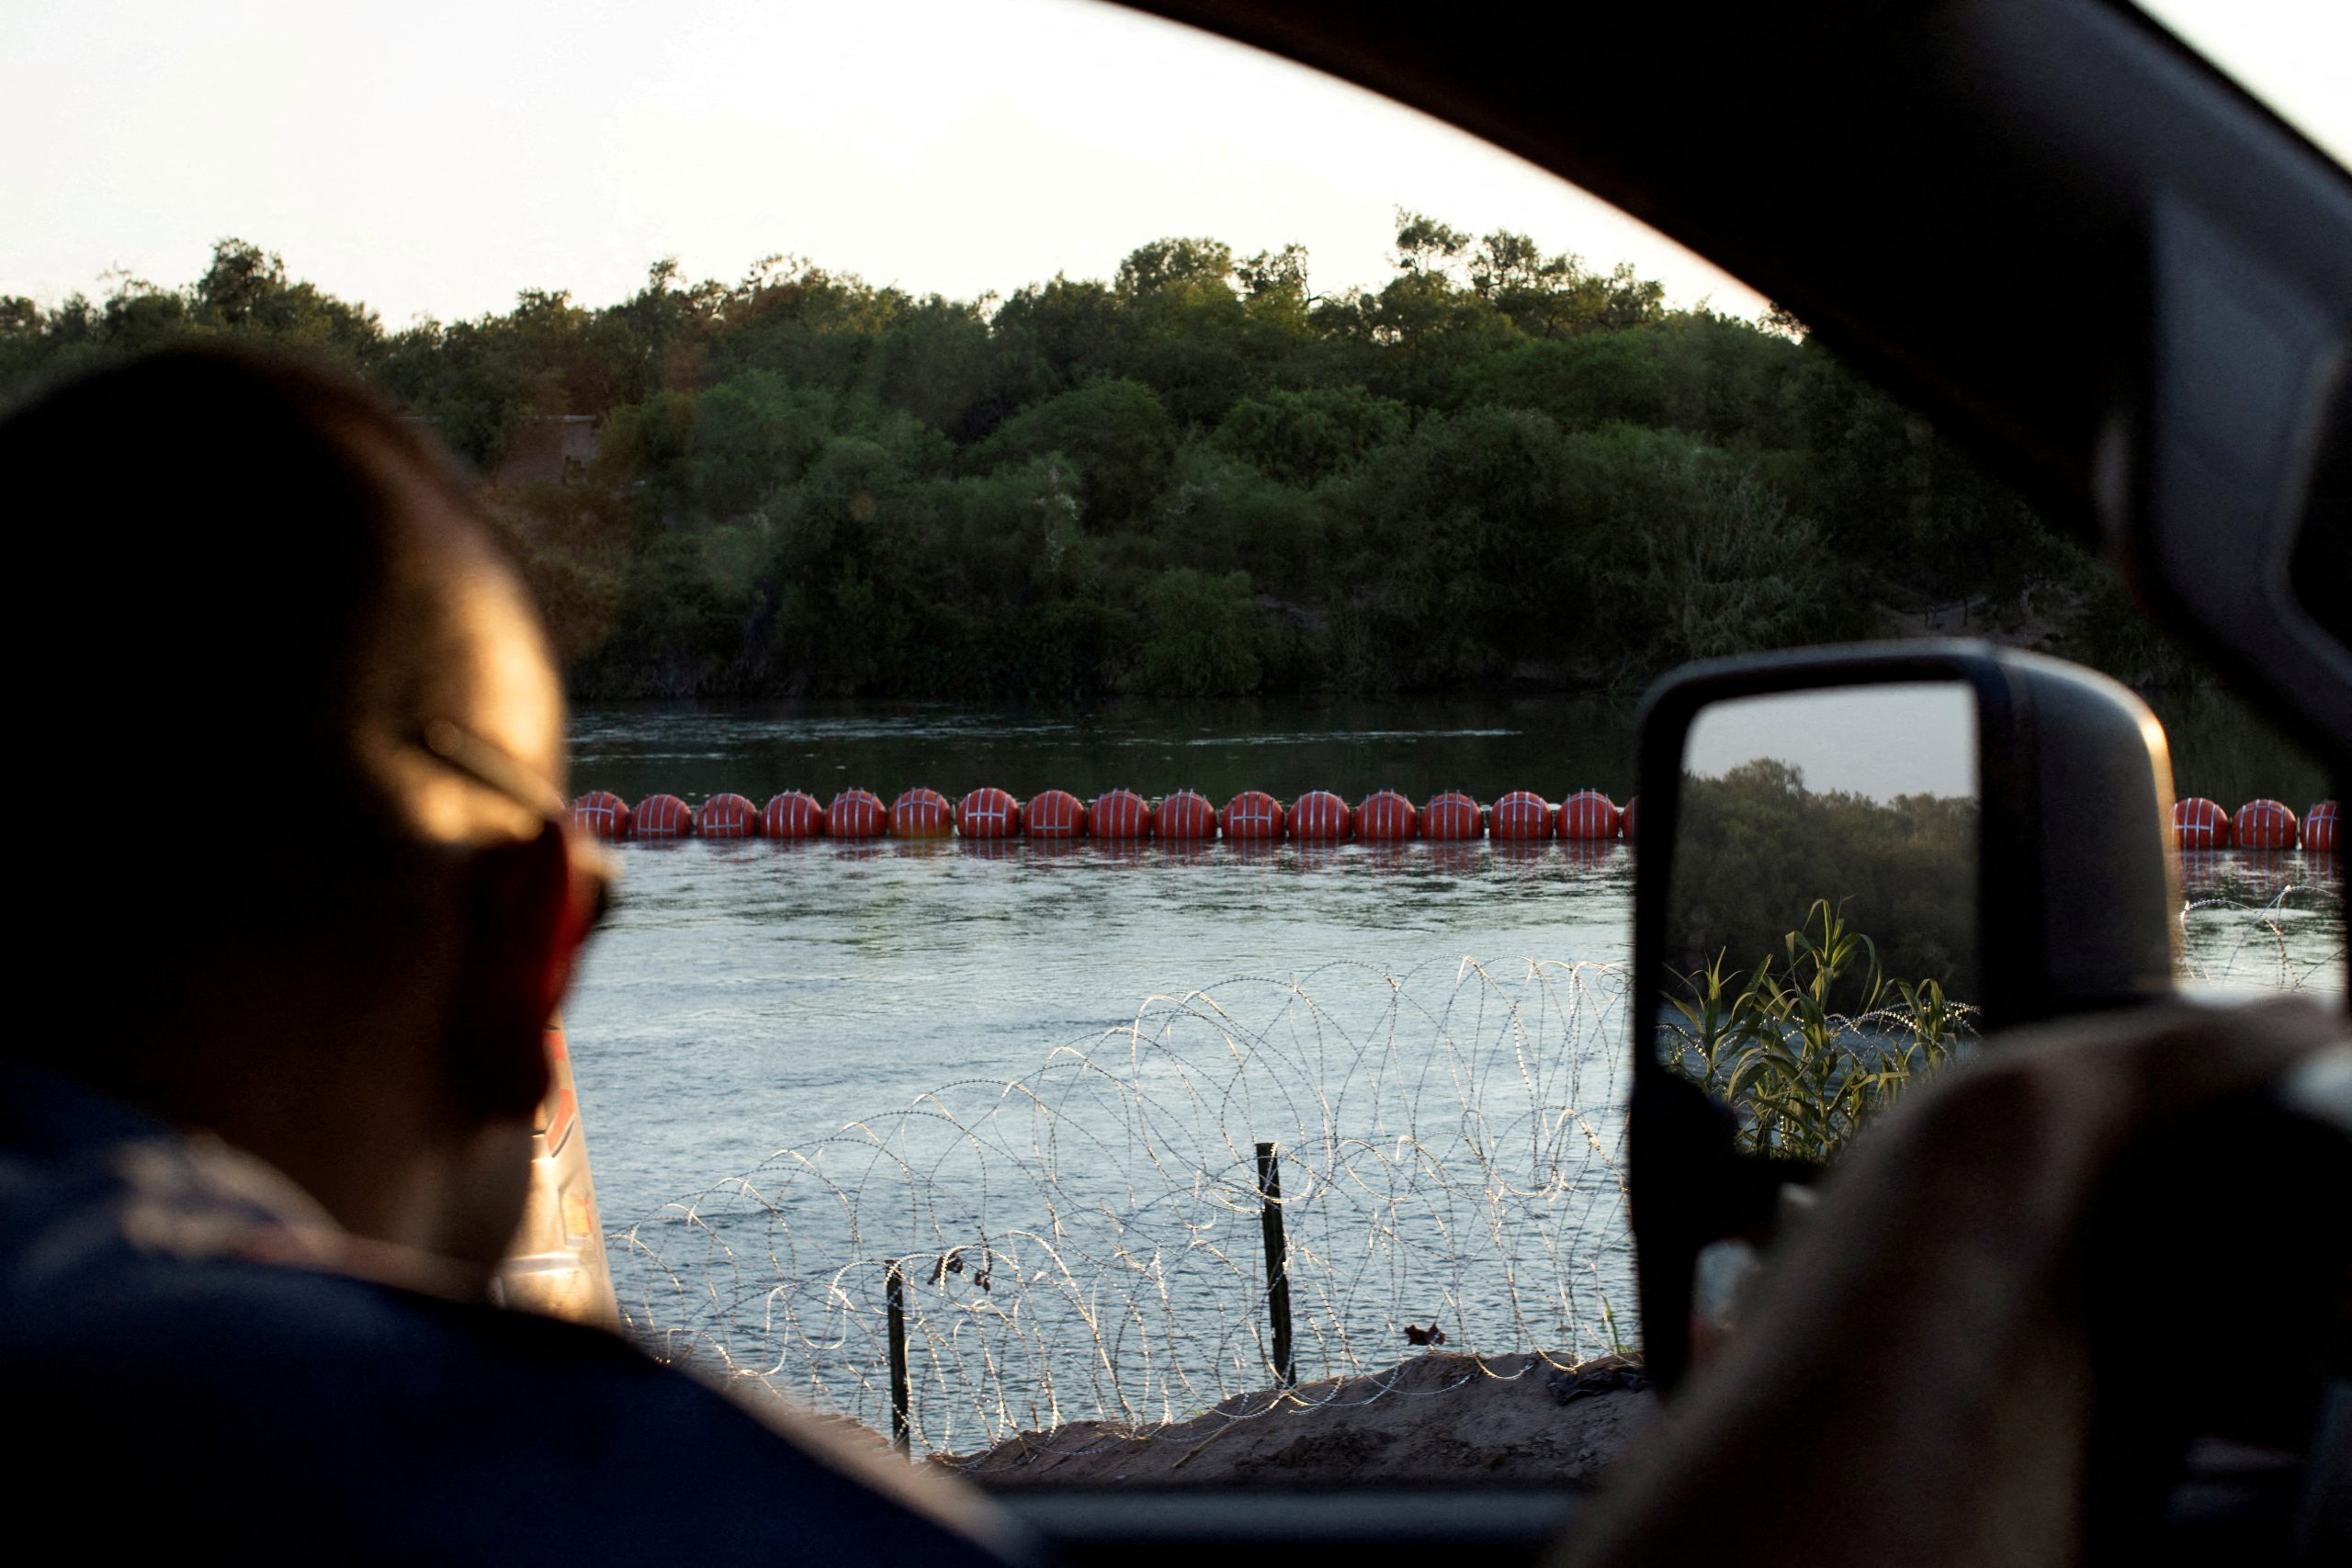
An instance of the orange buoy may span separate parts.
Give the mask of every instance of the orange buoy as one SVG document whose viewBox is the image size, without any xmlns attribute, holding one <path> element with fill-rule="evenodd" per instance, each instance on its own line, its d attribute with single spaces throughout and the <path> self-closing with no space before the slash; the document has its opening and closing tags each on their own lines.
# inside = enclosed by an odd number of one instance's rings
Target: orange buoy
<svg viewBox="0 0 2352 1568">
<path fill-rule="evenodd" d="M 830 837 L 841 840 L 868 840 L 887 835 L 888 829 L 888 816 L 877 795 L 863 788 L 853 788 L 837 794 L 827 811 L 826 827 Z"/>
<path fill-rule="evenodd" d="M 1302 794 L 1288 810 L 1288 826 L 1292 838 L 1303 840 L 1329 841 L 1344 840 L 1351 836 L 1354 815 L 1343 798 L 1332 792 L 1317 790 Z"/>
<path fill-rule="evenodd" d="M 926 786 L 915 786 L 902 793 L 892 805 L 889 815 L 889 829 L 892 836 L 904 839 L 936 839 L 949 836 L 954 830 L 953 807 L 941 793 Z"/>
<path fill-rule="evenodd" d="M 572 821 L 583 830 L 601 840 L 621 840 L 629 838 L 633 814 L 627 802 L 611 791 L 594 790 L 583 794 L 571 804 L 570 814 Z"/>
<path fill-rule="evenodd" d="M 2308 852 L 2335 853 L 2339 849 L 2340 810 L 2337 801 L 2330 799 L 2312 805 L 2302 818 L 2302 846 Z"/>
<path fill-rule="evenodd" d="M 1621 825 L 1623 837 L 1630 842 L 1636 839 L 1639 798 L 1637 795 L 1628 799 L 1621 813 Z"/>
<path fill-rule="evenodd" d="M 2230 816 L 2214 802 L 2203 797 L 2191 797 L 2177 802 L 2173 811 L 2173 823 L 2177 849 L 2196 851 L 2229 848 L 2233 841 L 2233 825 Z"/>
<path fill-rule="evenodd" d="M 709 798 L 696 815 L 696 834 L 707 839 L 740 839 L 757 836 L 761 824 L 758 808 L 747 797 L 732 793 L 722 793 Z"/>
<path fill-rule="evenodd" d="M 695 833 L 695 815 L 680 797 L 666 794 L 656 794 L 642 800 L 634 807 L 631 835 L 636 840 L 665 840 L 690 837 Z"/>
<path fill-rule="evenodd" d="M 1496 840 L 1539 840 L 1552 837 L 1558 827 L 1554 807 L 1540 795 L 1524 790 L 1510 792 L 1498 799 L 1491 809 L 1491 834 Z"/>
<path fill-rule="evenodd" d="M 1422 833 L 1430 840 L 1446 841 L 1476 840 L 1482 836 L 1484 826 L 1482 808 L 1474 798 L 1459 791 L 1446 791 L 1433 796 L 1421 810 Z"/>
<path fill-rule="evenodd" d="M 2297 846 L 2300 825 L 2293 812 L 2280 802 L 2267 798 L 2258 798 L 2244 804 L 2233 818 L 2233 836 L 2237 847 L 2252 850 L 2284 850 Z"/>
<path fill-rule="evenodd" d="M 1216 810 L 1204 796 L 1193 790 L 1180 790 L 1163 798 L 1155 814 L 1157 836 L 1162 840 L 1202 840 L 1215 838 L 1217 828 Z"/>
<path fill-rule="evenodd" d="M 1366 796 L 1354 814 L 1357 835 L 1365 840 L 1395 842 L 1416 838 L 1421 830 L 1419 808 L 1398 791 L 1383 789 Z"/>
<path fill-rule="evenodd" d="M 957 806 L 955 816 L 956 831 L 970 839 L 1007 839 L 1020 836 L 1024 827 L 1021 805 L 1009 792 L 989 785 L 968 793 Z"/>
<path fill-rule="evenodd" d="M 1560 808 L 1560 832 L 1563 839 L 1589 840 L 1616 838 L 1622 828 L 1622 812 L 1606 795 L 1598 790 L 1578 790 L 1564 801 Z"/>
<path fill-rule="evenodd" d="M 1245 790 L 1235 795 L 1228 803 L 1221 818 L 1225 837 L 1229 840 L 1263 841 L 1278 840 L 1283 836 L 1287 819 L 1283 808 L 1269 793 L 1256 790 Z"/>
<path fill-rule="evenodd" d="M 1058 789 L 1048 789 L 1033 797 L 1025 808 L 1025 831 L 1032 839 L 1070 839 L 1087 836 L 1088 829 L 1088 811 L 1083 803 L 1069 792 Z"/>
<path fill-rule="evenodd" d="M 763 812 L 762 829 L 764 836 L 772 839 L 800 840 L 824 836 L 827 831 L 826 809 L 811 795 L 797 789 L 780 793 L 768 801 Z"/>
<path fill-rule="evenodd" d="M 1150 804 L 1136 791 L 1117 787 L 1098 796 L 1088 813 L 1088 828 L 1097 840 L 1139 840 L 1154 836 L 1157 817 Z"/>
</svg>

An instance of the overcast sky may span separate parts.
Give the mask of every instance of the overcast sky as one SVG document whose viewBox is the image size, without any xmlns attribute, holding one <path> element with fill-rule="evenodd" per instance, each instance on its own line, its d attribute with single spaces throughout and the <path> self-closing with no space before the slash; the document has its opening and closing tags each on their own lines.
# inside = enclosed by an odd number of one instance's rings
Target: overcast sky
<svg viewBox="0 0 2352 1568">
<path fill-rule="evenodd" d="M 707 0 L 695 6 L 613 0 L 403 0 L 394 5 L 273 0 L 10 0 L 0 92 L 0 289 L 51 304 L 117 269 L 170 286 L 194 278 L 217 238 L 233 234 L 282 253 L 294 274 L 378 309 L 389 325 L 506 309 L 521 288 L 566 288 L 588 304 L 624 297 L 656 258 L 676 254 L 690 276 L 736 279 L 757 257 L 783 251 L 917 291 L 969 297 L 1054 276 L 1107 276 L 1136 244 L 1168 234 L 1211 234 L 1246 252 L 1304 242 L 1320 290 L 1384 279 L 1396 206 L 1419 209 L 1477 233 L 1506 226 L 1602 265 L 1625 258 L 1666 284 L 1671 299 L 1753 316 L 1764 301 L 1699 259 L 1532 167 L 1385 100 L 1205 35 L 1082 0 Z M 2165 0 L 2165 13 L 2232 18 L 2228 38 L 2290 41 L 2246 57 L 2333 116 L 2340 155 L 2352 147 L 2352 5 L 2344 0 Z"/>
<path fill-rule="evenodd" d="M 1978 792 L 1975 696 L 1963 682 L 1897 682 L 1721 701 L 1702 711 L 1685 741 L 1685 773 L 1715 778 L 1749 761 L 1767 757 L 1798 766 L 1809 789 L 1817 792 L 1849 792 L 1884 801 L 1910 794 L 1975 796 Z"/>
</svg>

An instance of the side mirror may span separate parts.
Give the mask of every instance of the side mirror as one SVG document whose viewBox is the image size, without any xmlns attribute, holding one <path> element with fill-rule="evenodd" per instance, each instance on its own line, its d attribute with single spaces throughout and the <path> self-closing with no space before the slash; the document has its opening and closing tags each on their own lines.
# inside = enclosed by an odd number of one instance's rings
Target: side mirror
<svg viewBox="0 0 2352 1568">
<path fill-rule="evenodd" d="M 1764 1247 L 1827 1162 L 1871 1113 L 1992 1032 L 2041 1019 L 2155 1000 L 2176 987 L 2179 902 L 2168 842 L 2172 776 L 2162 728 L 2126 687 L 2080 667 L 1978 643 L 1871 645 L 1711 662 L 1670 673 L 1648 695 L 1639 725 L 1643 839 L 1637 874 L 1629 1180 L 1650 1374 L 1669 1390 L 1688 1370 L 1723 1304 L 1715 1278 Z"/>
</svg>

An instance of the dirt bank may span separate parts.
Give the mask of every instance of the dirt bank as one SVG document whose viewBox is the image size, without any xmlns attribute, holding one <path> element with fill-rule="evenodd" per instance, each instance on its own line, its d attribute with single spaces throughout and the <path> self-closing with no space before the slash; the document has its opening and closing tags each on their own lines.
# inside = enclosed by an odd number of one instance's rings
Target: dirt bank
<svg viewBox="0 0 2352 1568">
<path fill-rule="evenodd" d="M 989 1488 L 1102 1484 L 1148 1488 L 1367 1486 L 1394 1481 L 1419 1485 L 1539 1484 L 1591 1481 L 1617 1456 L 1654 1407 L 1635 1360 L 1612 1356 L 1580 1365 L 1533 1354 L 1481 1357 L 1433 1351 L 1363 1376 L 1239 1395 L 1184 1422 L 1139 1427 L 1080 1420 L 1047 1431 L 1020 1434 L 978 1454 L 933 1459 Z"/>
</svg>

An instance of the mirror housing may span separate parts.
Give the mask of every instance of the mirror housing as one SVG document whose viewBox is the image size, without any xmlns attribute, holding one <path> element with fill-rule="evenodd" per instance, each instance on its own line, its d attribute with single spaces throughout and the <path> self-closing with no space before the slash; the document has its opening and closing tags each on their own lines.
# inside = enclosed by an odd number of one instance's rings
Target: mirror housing
<svg viewBox="0 0 2352 1568">
<path fill-rule="evenodd" d="M 2177 987 L 2180 903 L 2169 829 L 2173 798 L 2167 743 L 2154 716 L 2130 690 L 2100 674 L 2059 660 L 1972 641 L 1862 645 L 1711 661 L 1672 671 L 1650 691 L 1639 718 L 1639 784 L 1644 829 L 1637 868 L 1632 1018 L 1634 1070 L 1628 1174 L 1646 1353 L 1652 1377 L 1670 1390 L 1689 1369 L 1694 1266 L 1701 1247 L 1725 1236 L 1769 1237 L 1782 1208 L 1781 1187 L 1818 1174 L 1809 1164 L 1738 1153 L 1730 1111 L 1661 1062 L 1652 1038 L 1652 999 L 1662 994 L 1686 743 L 1702 711 L 1726 700 L 1844 687 L 1932 682 L 1962 682 L 1975 697 L 1980 821 L 1976 876 L 1981 1026 L 1987 1032 L 2050 1018 L 2157 1000 Z"/>
</svg>

